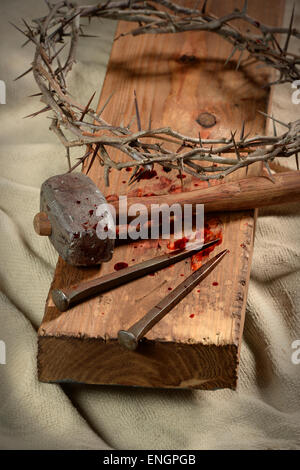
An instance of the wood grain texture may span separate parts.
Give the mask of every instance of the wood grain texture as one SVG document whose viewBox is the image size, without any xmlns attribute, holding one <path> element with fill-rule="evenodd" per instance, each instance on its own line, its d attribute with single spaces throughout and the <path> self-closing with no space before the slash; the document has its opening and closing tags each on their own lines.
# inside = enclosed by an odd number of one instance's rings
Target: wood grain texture
<svg viewBox="0 0 300 470">
<path fill-rule="evenodd" d="M 186 191 L 182 193 L 164 195 L 160 196 L 138 197 L 128 198 L 127 203 L 128 209 L 135 204 L 140 203 L 144 204 L 148 211 L 149 216 L 155 212 L 152 205 L 160 205 L 167 202 L 170 205 L 177 203 L 183 206 L 191 203 L 194 214 L 196 210 L 196 204 L 205 204 L 205 214 L 213 212 L 226 211 L 232 212 L 257 208 L 275 204 L 286 203 L 294 201 L 300 198 L 300 180 L 298 171 L 291 171 L 272 176 L 272 180 L 266 170 L 266 175 L 249 178 L 245 178 L 240 180 L 213 186 L 203 190 Z M 119 209 L 119 201 L 110 203 L 115 207 L 117 216 L 123 213 Z"/>
<path fill-rule="evenodd" d="M 211 389 L 223 387 L 235 388 L 252 254 L 255 219 L 254 211 L 231 213 L 219 213 L 210 224 L 222 228 L 223 242 L 213 253 L 220 249 L 229 248 L 230 252 L 214 272 L 195 290 L 147 334 L 145 343 L 135 352 L 122 350 L 116 341 L 118 329 L 126 329 L 139 319 L 158 301 L 191 272 L 191 262 L 188 260 L 89 300 L 61 314 L 48 296 L 44 318 L 39 332 L 38 372 L 40 381 L 74 381 L 87 383 L 133 385 L 149 387 L 181 387 Z M 183 133 L 197 135 L 200 130 L 202 138 L 229 135 L 229 130 L 241 129 L 243 119 L 247 122 L 246 132 L 260 133 L 264 132 L 264 119 L 256 112 L 267 108 L 267 90 L 260 87 L 266 80 L 266 72 L 261 69 L 236 69 L 236 56 L 224 69 L 224 62 L 230 51 L 230 46 L 216 35 L 196 32 L 157 36 L 151 35 L 137 38 L 127 37 L 114 43 L 99 104 L 99 110 L 111 92 L 115 93 L 103 116 L 112 123 L 129 122 L 134 114 L 133 94 L 136 89 L 143 126 L 147 126 L 151 114 L 152 128 L 169 125 Z M 207 185 L 189 177 L 179 180 L 175 172 L 165 173 L 158 166 L 157 176 L 128 188 L 127 183 L 131 172 L 111 172 L 109 189 L 104 189 L 103 170 L 96 159 L 89 175 L 107 196 L 126 194 L 133 197 L 148 194 L 176 194 L 198 188 L 206 189 Z M 145 240 L 117 247 L 112 261 L 97 268 L 86 269 L 70 267 L 59 259 L 51 288 L 61 288 L 111 272 L 117 262 L 136 263 L 167 251 L 167 240 Z M 268 1 L 252 0 L 248 11 L 261 21 L 276 25 L 280 23 L 284 1 Z M 222 14 L 242 5 L 241 1 L 230 1 L 224 2 L 209 2 L 209 8 L 217 14 Z M 216 118 L 216 125 L 209 129 L 202 128 L 195 120 L 203 112 L 212 113 Z M 126 31 L 133 26 L 120 23 L 116 35 Z M 242 170 L 231 176 L 230 181 L 246 176 Z M 259 166 L 252 166 L 249 175 L 256 175 L 261 171 Z M 116 152 L 114 158 L 124 158 Z"/>
</svg>

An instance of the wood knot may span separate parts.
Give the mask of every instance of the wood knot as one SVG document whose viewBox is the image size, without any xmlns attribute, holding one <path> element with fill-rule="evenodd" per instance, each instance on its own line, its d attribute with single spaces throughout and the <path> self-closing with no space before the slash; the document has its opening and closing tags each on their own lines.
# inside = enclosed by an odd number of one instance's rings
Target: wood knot
<svg viewBox="0 0 300 470">
<path fill-rule="evenodd" d="M 199 115 L 196 119 L 196 122 L 203 127 L 208 128 L 212 127 L 217 123 L 216 118 L 213 114 L 206 112 L 204 112 L 200 114 Z"/>
<path fill-rule="evenodd" d="M 183 54 L 183 55 L 179 57 L 178 61 L 183 64 L 193 64 L 198 61 L 197 57 L 193 55 L 191 55 Z"/>
</svg>

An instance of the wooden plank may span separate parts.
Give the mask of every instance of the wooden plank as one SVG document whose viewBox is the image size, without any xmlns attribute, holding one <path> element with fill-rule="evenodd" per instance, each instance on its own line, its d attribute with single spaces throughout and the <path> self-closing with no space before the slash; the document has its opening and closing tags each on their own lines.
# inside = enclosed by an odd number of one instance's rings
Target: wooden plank
<svg viewBox="0 0 300 470">
<path fill-rule="evenodd" d="M 125 351 L 116 343 L 118 329 L 126 329 L 191 272 L 192 266 L 189 260 L 85 302 L 64 313 L 58 312 L 49 295 L 44 318 L 39 331 L 39 348 L 38 359 L 39 379 L 47 382 L 68 380 L 88 383 L 134 385 L 150 387 L 182 387 L 212 389 L 222 387 L 235 388 L 253 246 L 255 215 L 253 211 L 218 214 L 206 221 L 213 233 L 222 232 L 222 248 L 229 248 L 230 254 L 208 278 L 146 335 L 147 340 L 135 352 Z M 152 128 L 169 125 L 183 133 L 197 136 L 199 130 L 203 138 L 229 135 L 229 130 L 240 130 L 243 119 L 247 122 L 247 132 L 263 133 L 265 122 L 257 112 L 267 107 L 267 91 L 260 86 L 267 80 L 265 69 L 236 69 L 236 57 L 224 69 L 224 61 L 230 52 L 230 46 L 216 35 L 194 32 L 158 36 L 152 35 L 135 38 L 129 36 L 114 43 L 99 104 L 99 109 L 113 91 L 114 95 L 103 117 L 116 125 L 123 121 L 128 124 L 134 114 L 133 94 L 136 89 L 143 125 L 147 125 L 151 112 Z M 96 160 L 89 175 L 107 196 L 125 194 L 133 196 L 152 193 L 169 194 L 208 186 L 188 176 L 180 181 L 175 172 L 166 173 L 159 167 L 155 168 L 158 176 L 127 187 L 131 172 L 112 172 L 110 178 L 111 186 L 105 190 L 102 168 Z M 167 240 L 145 240 L 117 247 L 112 261 L 98 268 L 84 269 L 70 267 L 59 259 L 51 289 L 71 285 L 113 271 L 115 263 L 124 262 L 130 264 L 151 258 L 167 250 Z M 248 12 L 266 23 L 279 25 L 284 1 L 268 1 L 252 0 Z M 230 1 L 224 2 L 211 1 L 209 9 L 219 15 L 227 12 L 243 2 Z M 209 129 L 201 128 L 195 121 L 201 112 L 211 112 L 216 118 L 216 125 Z M 118 24 L 117 35 L 133 27 L 122 22 Z M 231 179 L 243 178 L 246 173 L 242 170 L 232 175 Z M 260 166 L 252 166 L 248 175 L 259 174 Z M 125 158 L 116 152 L 113 158 Z"/>
</svg>

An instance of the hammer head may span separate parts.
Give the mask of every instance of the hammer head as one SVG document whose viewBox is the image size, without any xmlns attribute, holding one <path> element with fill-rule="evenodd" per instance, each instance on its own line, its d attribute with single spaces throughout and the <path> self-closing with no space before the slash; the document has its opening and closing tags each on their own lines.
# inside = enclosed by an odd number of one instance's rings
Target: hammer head
<svg viewBox="0 0 300 470">
<path fill-rule="evenodd" d="M 105 231 L 111 234 L 114 229 L 114 222 L 104 196 L 90 178 L 81 173 L 69 173 L 52 177 L 45 181 L 41 187 L 40 208 L 42 213 L 46 213 L 51 225 L 50 240 L 60 255 L 67 263 L 77 266 L 87 266 L 109 261 L 112 257 L 114 246 L 114 238 L 105 237 L 98 238 L 99 232 L 98 223 L 105 219 Z M 97 209 L 101 205 L 101 215 Z"/>
</svg>

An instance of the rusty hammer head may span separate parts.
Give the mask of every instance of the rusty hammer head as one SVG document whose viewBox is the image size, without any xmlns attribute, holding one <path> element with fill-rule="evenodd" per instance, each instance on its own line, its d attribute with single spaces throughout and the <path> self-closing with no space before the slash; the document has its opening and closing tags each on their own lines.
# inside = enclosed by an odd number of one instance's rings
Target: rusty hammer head
<svg viewBox="0 0 300 470">
<path fill-rule="evenodd" d="M 81 173 L 68 173 L 62 175 L 58 175 L 50 178 L 44 182 L 41 188 L 40 203 L 40 213 L 35 216 L 34 223 L 35 231 L 40 235 L 49 236 L 51 242 L 61 256 L 67 263 L 77 266 L 87 266 L 109 261 L 112 257 L 114 246 L 114 239 L 108 236 L 99 239 L 99 228 L 98 224 L 101 219 L 105 220 L 105 231 L 113 232 L 113 220 L 111 216 L 109 207 L 104 196 L 90 178 Z M 101 214 L 96 210 L 101 206 Z"/>
</svg>

